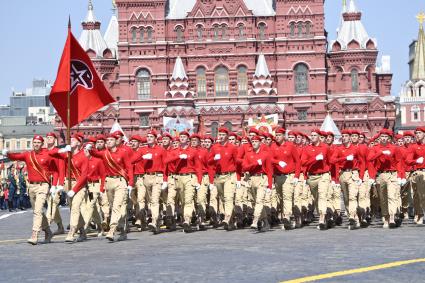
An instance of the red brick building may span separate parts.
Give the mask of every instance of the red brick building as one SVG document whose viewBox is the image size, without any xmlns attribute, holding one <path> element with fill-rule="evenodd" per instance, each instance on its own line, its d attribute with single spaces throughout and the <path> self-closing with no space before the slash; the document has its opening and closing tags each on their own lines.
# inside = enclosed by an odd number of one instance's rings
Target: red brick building
<svg viewBox="0 0 425 283">
<path fill-rule="evenodd" d="M 116 117 L 127 134 L 143 133 L 145 129 L 154 128 L 163 129 L 163 117 L 179 117 L 192 120 L 196 129 L 201 121 L 207 132 L 214 131 L 220 125 L 224 125 L 239 132 L 251 117 L 278 113 L 280 123 L 291 129 L 307 130 L 321 125 L 329 112 L 339 128 L 356 127 L 368 132 L 375 132 L 385 125 L 392 127 L 395 120 L 395 110 L 394 99 L 391 95 L 391 75 L 388 62 L 378 69 L 377 64 L 378 49 L 376 40 L 369 37 L 361 21 L 362 13 L 356 8 L 354 0 L 344 1 L 338 35 L 335 40 L 328 39 L 325 29 L 324 0 L 116 0 L 114 13 L 104 36 L 100 34 L 100 23 L 96 20 L 91 1 L 80 39 L 81 43 L 93 60 L 106 85 L 119 102 L 103 109 L 81 124 L 79 129 L 89 134 L 93 134 L 111 126 Z"/>
</svg>

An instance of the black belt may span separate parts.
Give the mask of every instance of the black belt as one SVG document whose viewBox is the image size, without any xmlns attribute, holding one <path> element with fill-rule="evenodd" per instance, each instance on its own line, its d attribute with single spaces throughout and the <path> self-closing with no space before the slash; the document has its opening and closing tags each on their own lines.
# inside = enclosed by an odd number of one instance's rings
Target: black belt
<svg viewBox="0 0 425 283">
<path fill-rule="evenodd" d="M 133 176 L 137 178 L 138 177 L 143 177 L 144 174 L 136 174 Z"/>
<path fill-rule="evenodd" d="M 392 170 L 385 170 L 383 171 L 378 171 L 378 174 L 387 173 L 394 173 L 398 171 Z"/>
<path fill-rule="evenodd" d="M 236 172 L 219 172 L 221 173 L 216 173 L 216 175 L 228 175 Z"/>
<path fill-rule="evenodd" d="M 159 174 L 163 175 L 163 172 L 152 172 L 148 173 L 145 173 L 145 175 L 152 175 L 150 176 L 155 175 L 159 175 Z"/>
<path fill-rule="evenodd" d="M 308 173 L 308 176 L 318 176 L 326 174 L 329 174 L 329 172 L 324 172 L 320 173 L 312 174 Z"/>
<path fill-rule="evenodd" d="M 49 184 L 46 182 L 29 182 L 31 184 L 36 185 L 45 184 Z"/>
<path fill-rule="evenodd" d="M 352 172 L 357 171 L 357 172 L 360 170 L 356 169 L 341 169 L 342 172 Z"/>
<path fill-rule="evenodd" d="M 109 178 L 118 179 L 123 178 L 125 177 L 119 176 L 106 176 Z"/>
<path fill-rule="evenodd" d="M 182 176 L 188 176 L 196 173 L 176 173 L 173 175 Z"/>
<path fill-rule="evenodd" d="M 265 176 L 268 174 L 260 173 L 258 174 L 252 174 L 249 176 L 255 176 L 260 177 Z"/>
<path fill-rule="evenodd" d="M 89 184 L 97 184 L 101 182 L 98 180 L 96 181 L 88 181 Z"/>
</svg>

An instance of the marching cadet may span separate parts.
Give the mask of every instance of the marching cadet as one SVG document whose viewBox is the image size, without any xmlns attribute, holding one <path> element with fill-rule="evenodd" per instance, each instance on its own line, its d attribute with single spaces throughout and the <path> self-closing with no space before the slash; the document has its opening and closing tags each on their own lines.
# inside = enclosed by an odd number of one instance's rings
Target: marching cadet
<svg viewBox="0 0 425 283">
<path fill-rule="evenodd" d="M 33 150 L 20 153 L 9 153 L 7 149 L 3 149 L 2 155 L 7 156 L 10 160 L 23 161 L 27 164 L 29 187 L 28 191 L 33 211 L 33 217 L 32 236 L 26 241 L 35 246 L 38 242 L 38 235 L 42 229 L 45 233 L 45 243 L 50 243 L 54 233 L 51 232 L 47 218 L 43 210 L 44 204 L 45 204 L 51 183 L 51 177 L 49 173 L 49 169 L 54 161 L 48 154 L 48 151 L 42 148 L 44 141 L 43 137 L 39 135 L 35 135 L 32 141 Z"/>
<path fill-rule="evenodd" d="M 246 152 L 242 163 L 242 171 L 249 174 L 249 189 L 255 201 L 254 215 L 254 219 L 251 225 L 251 229 L 259 229 L 262 231 L 268 231 L 270 228 L 270 224 L 268 218 L 270 214 L 272 189 L 273 183 L 273 169 L 271 159 L 269 152 L 261 149 L 261 137 L 257 136 L 253 136 L 251 139 L 252 149 Z"/>
<path fill-rule="evenodd" d="M 210 184 L 211 202 L 211 206 L 214 212 L 213 217 L 219 212 L 217 210 L 218 206 L 217 199 L 224 203 L 224 219 L 223 221 L 224 229 L 229 231 L 234 229 L 233 217 L 234 213 L 234 206 L 235 190 L 239 190 L 241 188 L 240 175 L 237 171 L 238 153 L 236 147 L 228 142 L 228 136 L 229 132 L 227 128 L 221 127 L 218 131 L 218 142 L 212 146 L 209 156 L 209 164 L 215 167 L 215 173 L 214 184 Z"/>
<path fill-rule="evenodd" d="M 166 152 L 164 148 L 156 144 L 157 134 L 153 129 L 147 133 L 147 146 L 142 148 L 134 156 L 132 160 L 132 164 L 137 164 L 142 163 L 144 170 L 142 182 L 138 185 L 143 189 L 137 192 L 140 193 L 140 199 L 138 194 L 139 209 L 142 211 L 140 213 L 145 219 L 146 215 L 146 209 L 145 196 L 149 200 L 152 217 L 152 221 L 148 225 L 151 231 L 156 234 L 159 233 L 160 225 L 159 221 L 160 219 L 160 208 L 161 192 L 167 188 L 167 177 L 165 174 L 165 167 Z M 146 221 L 144 218 L 142 221 Z"/>
<path fill-rule="evenodd" d="M 419 127 L 415 129 L 416 140 L 416 144 L 412 144 L 409 152 L 406 159 L 406 163 L 413 166 L 416 170 L 414 174 L 415 175 L 414 180 L 415 186 L 413 186 L 413 192 L 415 215 L 414 220 L 416 224 L 421 225 L 424 223 L 425 194 L 425 144 L 424 146 L 425 138 L 425 127 Z"/>
<path fill-rule="evenodd" d="M 331 159 L 331 163 L 335 164 L 337 176 L 339 176 L 339 183 L 341 187 L 343 195 L 344 204 L 349 220 L 348 230 L 352 230 L 360 226 L 360 221 L 358 217 L 358 210 L 359 206 L 358 202 L 359 190 L 361 186 L 364 173 L 364 162 L 360 159 L 362 158 L 358 147 L 352 145 L 350 141 L 350 130 L 344 130 L 341 132 L 342 136 L 342 145 L 334 150 Z"/>
<path fill-rule="evenodd" d="M 319 225 L 316 227 L 320 230 L 326 230 L 327 226 L 327 221 L 329 220 L 327 200 L 328 192 L 331 180 L 329 163 L 330 155 L 329 147 L 320 141 L 320 130 L 315 129 L 311 133 L 311 145 L 307 146 L 305 150 L 302 152 L 301 163 L 306 166 L 308 177 L 307 182 L 310 188 L 316 208 L 319 214 Z"/>
<path fill-rule="evenodd" d="M 302 191 L 297 191 L 296 189 L 299 181 L 301 170 L 300 156 L 298 150 L 292 142 L 286 141 L 284 139 L 286 130 L 283 128 L 278 128 L 275 132 L 276 145 L 271 151 L 274 170 L 274 177 L 276 194 L 278 201 L 277 201 L 279 209 L 278 210 L 283 214 L 282 218 L 283 230 L 288 230 L 292 228 L 301 227 L 302 223 L 301 216 L 302 203 L 301 202 L 301 195 Z M 295 217 L 295 221 L 291 224 L 291 217 Z"/>
<path fill-rule="evenodd" d="M 57 224 L 58 228 L 53 234 L 56 235 L 64 234 L 65 232 L 59 208 L 61 193 L 64 189 L 63 185 L 64 181 L 65 164 L 63 160 L 57 158 L 53 158 L 54 162 L 52 163 L 53 167 L 53 171 L 59 172 L 56 184 L 54 180 L 52 186 L 50 189 L 50 193 L 48 197 L 47 202 L 48 206 L 46 211 L 47 215 L 46 215 L 50 225 L 53 220 Z M 57 138 L 56 133 L 51 132 L 46 135 L 46 147 L 48 151 L 54 150 L 56 146 Z"/>
<path fill-rule="evenodd" d="M 201 138 L 199 134 L 191 134 L 191 147 L 195 149 L 199 160 L 201 165 L 202 177 L 202 181 L 200 189 L 196 193 L 196 208 L 198 220 L 199 229 L 204 230 L 206 225 L 205 220 L 206 216 L 206 212 L 208 201 L 208 190 L 210 183 L 211 179 L 213 182 L 214 174 L 208 165 L 208 161 L 209 151 L 212 144 L 209 142 L 205 143 L 204 139 L 204 147 L 201 147 Z"/>
<path fill-rule="evenodd" d="M 66 238 L 65 237 L 65 242 L 73 243 L 76 240 L 80 242 L 86 240 L 87 237 L 84 228 L 84 220 L 82 217 L 82 206 L 84 206 L 87 193 L 86 189 L 81 186 L 77 188 L 75 185 L 78 178 L 80 178 L 81 174 L 87 170 L 88 160 L 85 156 L 83 151 L 81 150 L 83 138 L 79 135 L 76 134 L 71 137 L 71 144 L 62 149 L 50 150 L 49 155 L 55 158 L 59 158 L 65 161 L 68 157 L 67 152 L 72 152 L 71 167 L 71 181 L 72 187 L 68 189 L 67 195 L 71 201 L 70 208 L 71 208 L 70 221 L 70 229 Z M 75 240 L 75 234 L 80 231 L 79 237 Z M 68 164 L 66 161 L 66 170 L 68 170 Z"/>
<path fill-rule="evenodd" d="M 147 208 L 146 201 L 146 189 L 143 183 L 143 177 L 145 172 L 144 167 L 143 161 L 134 163 L 135 188 L 132 192 L 132 196 L 134 205 L 135 213 L 135 219 L 136 217 L 135 225 L 138 231 L 143 231 L 147 227 L 146 218 L 147 214 L 146 212 Z M 142 141 L 141 137 L 137 135 L 133 135 L 129 140 L 133 150 L 133 154 L 132 158 L 136 158 L 134 157 L 143 150 L 140 146 Z"/>
<path fill-rule="evenodd" d="M 168 164 L 176 161 L 175 185 L 176 189 L 175 192 L 179 191 L 182 199 L 182 206 L 184 222 L 183 223 L 183 229 L 186 234 L 192 231 L 191 226 L 191 222 L 192 216 L 195 211 L 195 207 L 194 200 L 196 192 L 199 190 L 202 182 L 202 178 L 201 165 L 196 150 L 191 147 L 190 148 L 189 135 L 188 131 L 184 131 L 179 134 L 180 146 L 177 150 L 172 152 L 166 160 L 167 165 Z M 172 203 L 175 199 L 175 194 L 169 191 L 168 197 Z"/>
<path fill-rule="evenodd" d="M 395 219 L 398 213 L 400 200 L 400 186 L 403 186 L 406 182 L 402 159 L 403 157 L 399 149 L 390 142 L 393 135 L 392 131 L 386 129 L 382 129 L 379 134 L 379 143 L 368 153 L 368 160 L 372 162 L 377 172 L 376 181 L 379 186 L 379 191 L 378 189 L 381 211 L 384 221 L 383 228 L 394 228 L 400 225 L 399 219 Z"/>
<path fill-rule="evenodd" d="M 105 238 L 112 242 L 115 241 L 115 234 L 117 230 L 121 233 L 117 241 L 127 240 L 127 235 L 125 227 L 125 222 L 127 215 L 127 202 L 134 185 L 134 171 L 127 150 L 117 147 L 117 140 L 119 139 L 119 135 L 110 134 L 106 140 L 106 150 L 103 151 L 93 150 L 89 143 L 86 147 L 87 150 L 91 151 L 91 155 L 95 157 L 102 158 L 106 165 L 106 190 L 109 190 L 110 194 L 108 198 L 112 205 L 112 211 L 109 231 Z"/>
</svg>

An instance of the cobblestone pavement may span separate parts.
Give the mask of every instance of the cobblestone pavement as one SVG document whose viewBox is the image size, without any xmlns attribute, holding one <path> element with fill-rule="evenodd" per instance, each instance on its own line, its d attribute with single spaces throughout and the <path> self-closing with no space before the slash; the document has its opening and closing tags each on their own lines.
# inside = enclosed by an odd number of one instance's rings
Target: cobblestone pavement
<svg viewBox="0 0 425 283">
<path fill-rule="evenodd" d="M 417 227 L 410 223 L 405 223 L 400 229 L 384 230 L 377 224 L 365 229 L 350 231 L 344 226 L 325 231 L 318 231 L 313 225 L 298 230 L 286 231 L 275 229 L 266 233 L 259 233 L 248 229 L 229 232 L 219 229 L 185 234 L 179 231 L 154 235 L 148 232 L 136 232 L 128 234 L 128 241 L 122 242 L 108 243 L 106 239 L 94 237 L 83 243 L 67 244 L 63 243 L 65 235 L 54 237 L 53 243 L 31 246 L 24 241 L 31 234 L 31 212 L 13 213 L 0 212 L 0 282 L 56 282 L 60 281 L 79 282 L 97 282 L 107 280 L 111 282 L 278 282 L 302 277 L 411 259 L 425 258 L 425 247 L 424 242 L 425 228 Z M 398 267 L 328 279 L 322 282 L 424 282 L 425 263 L 417 263 Z M 63 218 L 68 220 L 68 209 L 62 209 Z"/>
</svg>

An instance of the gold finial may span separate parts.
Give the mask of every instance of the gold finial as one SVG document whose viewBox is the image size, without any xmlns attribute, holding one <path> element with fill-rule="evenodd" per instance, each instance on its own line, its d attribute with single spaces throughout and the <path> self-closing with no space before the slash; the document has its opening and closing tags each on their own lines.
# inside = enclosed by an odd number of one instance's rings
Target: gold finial
<svg viewBox="0 0 425 283">
<path fill-rule="evenodd" d="M 416 17 L 416 18 L 420 24 L 422 26 L 425 21 L 425 13 L 423 12 L 419 13 Z"/>
<path fill-rule="evenodd" d="M 113 8 L 114 8 L 118 7 L 116 5 L 116 0 L 112 0 L 112 4 Z"/>
</svg>

